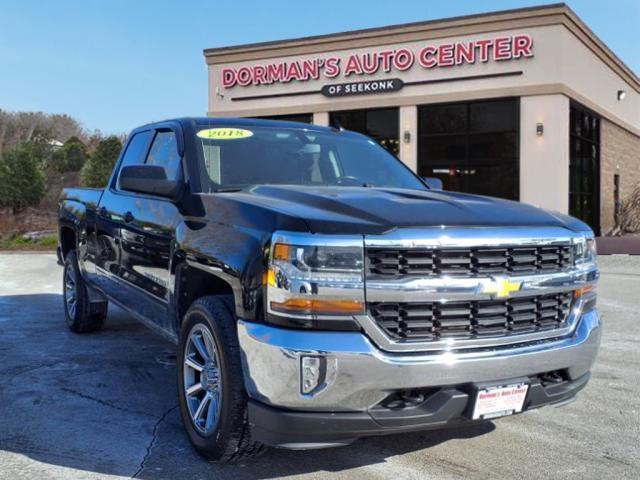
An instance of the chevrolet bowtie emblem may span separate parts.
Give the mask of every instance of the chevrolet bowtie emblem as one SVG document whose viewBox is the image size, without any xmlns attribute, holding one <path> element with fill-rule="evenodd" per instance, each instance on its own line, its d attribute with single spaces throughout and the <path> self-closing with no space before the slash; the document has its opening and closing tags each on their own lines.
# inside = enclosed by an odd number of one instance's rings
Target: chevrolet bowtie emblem
<svg viewBox="0 0 640 480">
<path fill-rule="evenodd" d="M 482 292 L 483 293 L 492 295 L 496 298 L 504 298 L 509 297 L 511 293 L 519 291 L 522 285 L 522 281 L 511 281 L 507 279 L 494 279 L 491 283 L 484 286 Z"/>
</svg>

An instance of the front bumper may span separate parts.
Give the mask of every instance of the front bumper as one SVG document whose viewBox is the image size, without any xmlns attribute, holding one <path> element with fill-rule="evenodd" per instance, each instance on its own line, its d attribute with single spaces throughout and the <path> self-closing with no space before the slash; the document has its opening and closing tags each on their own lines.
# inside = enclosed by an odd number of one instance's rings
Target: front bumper
<svg viewBox="0 0 640 480">
<path fill-rule="evenodd" d="M 483 420 L 470 420 L 471 411 L 476 383 L 455 388 L 447 387 L 435 390 L 423 403 L 416 407 L 396 410 L 382 409 L 374 409 L 368 412 L 312 412 L 278 409 L 263 404 L 254 400 L 249 400 L 249 417 L 252 429 L 252 438 L 274 447 L 294 449 L 321 448 L 348 444 L 360 437 L 385 435 L 395 433 L 446 428 L 483 422 Z M 587 372 L 582 377 L 551 386 L 542 384 L 538 379 L 530 379 L 528 392 L 524 407 L 524 411 L 548 405 L 560 405 L 570 402 L 581 389 L 585 387 L 591 375 Z"/>
<path fill-rule="evenodd" d="M 239 343 L 242 348 L 246 388 L 251 398 L 275 407 L 316 411 L 368 411 L 395 390 L 456 385 L 473 382 L 486 382 L 533 375 L 566 368 L 570 379 L 575 379 L 588 372 L 595 359 L 600 341 L 600 321 L 596 309 L 581 316 L 573 334 L 560 339 L 516 346 L 456 352 L 422 353 L 418 354 L 382 352 L 366 336 L 357 332 L 318 332 L 282 329 L 262 324 L 243 321 L 238 322 Z M 301 394 L 301 358 L 304 354 L 326 358 L 326 370 L 322 384 L 310 394 Z"/>
<path fill-rule="evenodd" d="M 573 333 L 562 338 L 514 346 L 462 351 L 423 352 L 418 354 L 385 352 L 377 348 L 364 334 L 357 332 L 318 332 L 282 329 L 263 324 L 238 321 L 239 340 L 242 352 L 246 389 L 251 399 L 249 412 L 253 430 L 266 443 L 284 446 L 305 445 L 304 436 L 288 441 L 277 434 L 278 424 L 293 434 L 298 425 L 304 433 L 315 423 L 316 428 L 330 432 L 334 427 L 342 430 L 340 434 L 327 443 L 336 444 L 336 438 L 350 438 L 393 431 L 441 426 L 462 421 L 471 397 L 471 389 L 478 384 L 527 379 L 532 386 L 528 398 L 535 393 L 536 376 L 547 372 L 562 371 L 566 378 L 563 395 L 554 397 L 546 392 L 535 404 L 530 402 L 529 408 L 569 400 L 586 382 L 600 343 L 601 329 L 597 309 L 582 314 Z M 427 416 L 416 423 L 384 426 L 374 417 L 382 402 L 395 392 L 438 387 L 438 395 Z M 301 383 L 301 360 L 304 355 L 323 358 L 323 369 L 318 387 L 310 393 L 303 395 Z M 342 418 L 359 418 L 360 426 L 347 423 L 337 427 Z M 313 444 L 324 443 L 322 439 L 308 439 Z M 294 419 L 302 415 L 307 420 L 295 423 Z M 284 410 L 286 416 L 267 414 Z"/>
</svg>

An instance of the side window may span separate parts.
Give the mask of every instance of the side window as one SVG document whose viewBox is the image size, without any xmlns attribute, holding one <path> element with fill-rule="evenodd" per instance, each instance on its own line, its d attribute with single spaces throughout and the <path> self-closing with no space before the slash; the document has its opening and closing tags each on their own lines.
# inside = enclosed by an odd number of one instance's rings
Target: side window
<svg viewBox="0 0 640 480">
<path fill-rule="evenodd" d="M 168 180 L 176 180 L 180 166 L 180 157 L 178 153 L 177 143 L 174 131 L 157 131 L 145 164 L 163 166 Z"/>
<path fill-rule="evenodd" d="M 120 166 L 120 170 L 123 166 L 140 165 L 144 163 L 144 158 L 151 133 L 150 131 L 146 131 L 135 134 L 127 144 L 126 150 Z"/>
<path fill-rule="evenodd" d="M 208 145 L 203 143 L 205 166 L 208 176 L 214 183 L 219 184 L 222 182 L 221 177 L 221 147 L 218 145 Z"/>
</svg>

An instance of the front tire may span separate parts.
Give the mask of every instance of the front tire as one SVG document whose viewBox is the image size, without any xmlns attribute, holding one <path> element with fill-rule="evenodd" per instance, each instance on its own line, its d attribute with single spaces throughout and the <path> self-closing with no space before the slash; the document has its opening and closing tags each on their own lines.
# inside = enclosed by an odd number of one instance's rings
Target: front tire
<svg viewBox="0 0 640 480">
<path fill-rule="evenodd" d="M 80 273 L 77 259 L 76 252 L 72 250 L 66 254 L 65 258 L 63 278 L 63 298 L 65 318 L 68 328 L 75 333 L 85 333 L 98 331 L 102 328 L 106 319 L 108 306 L 108 302 L 104 300 L 101 301 L 91 302 L 89 296 L 88 288 Z"/>
<path fill-rule="evenodd" d="M 232 296 L 206 296 L 194 302 L 185 316 L 181 329 L 177 363 L 179 404 L 184 425 L 190 440 L 197 451 L 207 459 L 220 462 L 232 462 L 255 456 L 263 450 L 262 444 L 251 440 L 247 414 L 247 396 L 244 386 L 233 301 Z"/>
</svg>

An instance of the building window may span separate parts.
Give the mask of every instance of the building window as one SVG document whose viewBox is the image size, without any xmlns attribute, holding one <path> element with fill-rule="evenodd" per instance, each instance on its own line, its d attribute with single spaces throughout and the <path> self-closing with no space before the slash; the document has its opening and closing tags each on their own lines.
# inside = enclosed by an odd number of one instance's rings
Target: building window
<svg viewBox="0 0 640 480">
<path fill-rule="evenodd" d="M 399 108 L 384 108 L 378 109 L 340 111 L 330 113 L 330 125 L 362 133 L 371 137 L 377 141 L 385 148 L 395 155 L 399 155 Z"/>
<path fill-rule="evenodd" d="M 310 124 L 313 122 L 313 115 L 310 113 L 305 113 L 301 114 L 290 114 L 276 115 L 255 117 L 253 118 L 269 120 L 288 121 Z"/>
<path fill-rule="evenodd" d="M 570 107 L 570 150 L 569 213 L 585 222 L 599 235 L 600 226 L 599 215 L 600 193 L 600 118 L 592 112 L 578 104 L 572 103 Z"/>
<path fill-rule="evenodd" d="M 420 176 L 440 178 L 446 190 L 492 196 L 515 200 L 519 200 L 519 99 L 505 99 L 486 101 L 429 105 L 418 107 L 418 172 Z"/>
</svg>

